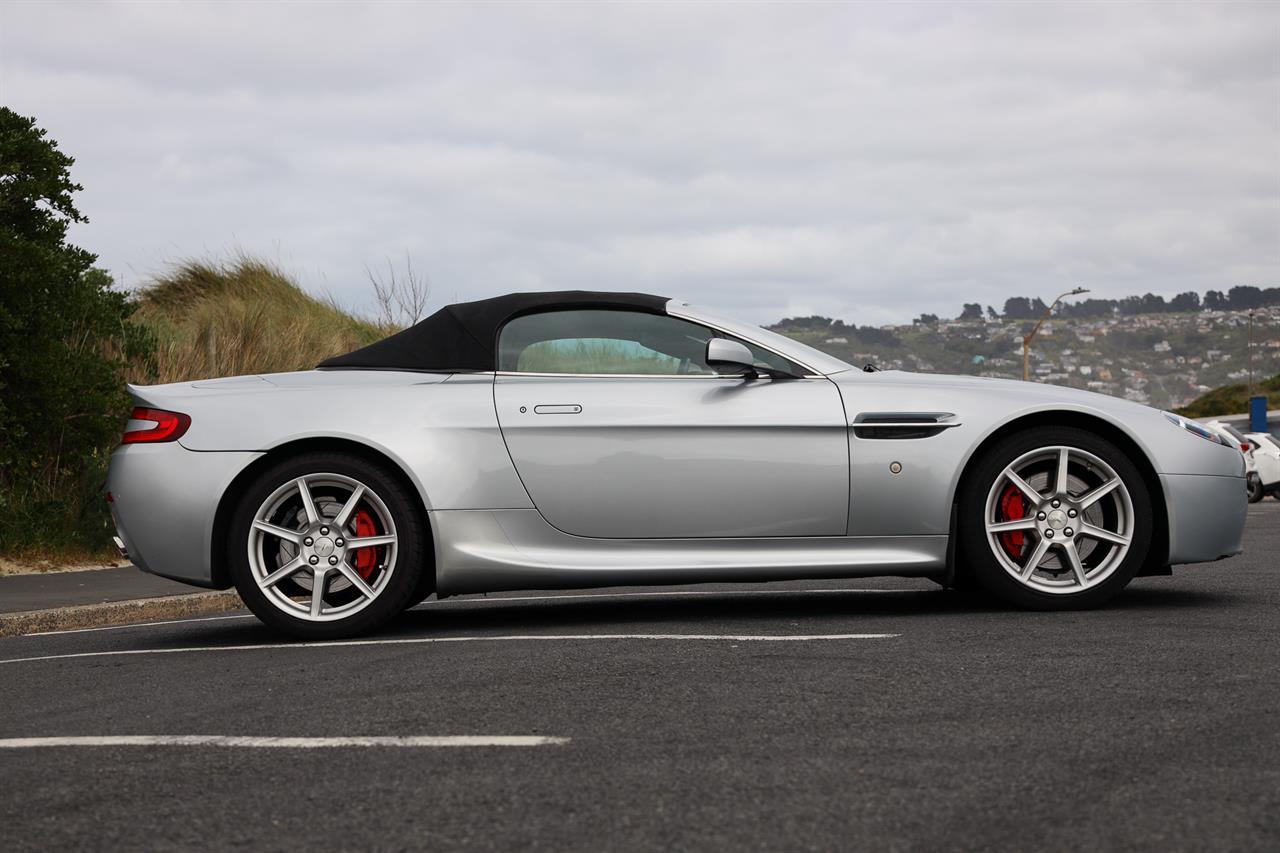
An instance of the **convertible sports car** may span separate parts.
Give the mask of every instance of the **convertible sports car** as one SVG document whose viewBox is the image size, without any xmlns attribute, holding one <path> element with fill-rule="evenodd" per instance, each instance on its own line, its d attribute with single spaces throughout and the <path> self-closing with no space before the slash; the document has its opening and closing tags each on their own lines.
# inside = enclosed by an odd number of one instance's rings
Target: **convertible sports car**
<svg viewBox="0 0 1280 853">
<path fill-rule="evenodd" d="M 516 589 L 886 575 L 931 578 L 946 586 L 980 586 L 1018 606 L 1050 610 L 1099 606 L 1139 574 L 1169 574 L 1173 564 L 1212 560 L 1240 552 L 1246 505 L 1243 458 L 1212 432 L 1186 419 L 1111 397 L 1023 382 L 858 369 L 788 338 L 671 300 L 642 294 L 575 292 L 517 294 L 446 307 L 409 329 L 305 372 L 129 388 L 137 404 L 112 459 L 107 489 L 121 547 L 141 569 L 198 586 L 236 589 L 263 622 L 299 637 L 330 638 L 370 631 L 428 596 Z"/>
</svg>

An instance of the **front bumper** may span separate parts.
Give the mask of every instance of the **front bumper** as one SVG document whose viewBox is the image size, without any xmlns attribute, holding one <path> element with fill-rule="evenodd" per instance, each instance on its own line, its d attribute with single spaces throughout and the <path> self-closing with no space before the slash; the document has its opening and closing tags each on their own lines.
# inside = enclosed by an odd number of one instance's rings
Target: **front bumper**
<svg viewBox="0 0 1280 853">
<path fill-rule="evenodd" d="M 198 586 L 212 586 L 211 550 L 214 519 L 220 501 L 234 477 L 261 454 L 257 452 L 198 452 L 185 449 L 177 442 L 120 446 L 111 457 L 107 481 L 112 515 L 122 544 L 132 562 L 144 571 Z"/>
<path fill-rule="evenodd" d="M 1240 476 L 1226 476 L 1179 474 L 1161 474 L 1160 479 L 1166 498 L 1169 527 L 1169 564 L 1194 563 L 1214 560 L 1242 552 L 1243 532 L 1247 516 L 1247 500 L 1244 478 Z"/>
</svg>

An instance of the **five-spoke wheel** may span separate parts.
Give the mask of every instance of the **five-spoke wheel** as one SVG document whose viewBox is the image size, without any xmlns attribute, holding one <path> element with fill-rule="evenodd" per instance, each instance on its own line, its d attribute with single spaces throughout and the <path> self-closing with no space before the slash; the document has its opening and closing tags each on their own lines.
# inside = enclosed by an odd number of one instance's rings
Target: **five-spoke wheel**
<svg viewBox="0 0 1280 853">
<path fill-rule="evenodd" d="M 1148 552 L 1152 516 L 1146 485 L 1128 458 L 1111 443 L 1094 434 L 1070 428 L 1040 428 L 1017 435 L 980 459 L 961 496 L 962 529 L 960 533 L 964 565 L 982 584 L 1003 597 L 1023 605 L 1047 608 L 1091 606 L 1113 595 L 1133 577 Z"/>
</svg>

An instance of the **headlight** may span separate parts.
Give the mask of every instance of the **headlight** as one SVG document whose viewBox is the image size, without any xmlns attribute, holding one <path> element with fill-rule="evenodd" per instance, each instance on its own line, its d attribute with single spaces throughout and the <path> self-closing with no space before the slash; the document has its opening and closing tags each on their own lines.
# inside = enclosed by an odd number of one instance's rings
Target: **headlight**
<svg viewBox="0 0 1280 853">
<path fill-rule="evenodd" d="M 1231 447 L 1230 442 L 1219 434 L 1196 422 L 1170 412 L 1163 412 L 1164 416 L 1170 423 L 1202 438 L 1224 446 Z"/>
</svg>

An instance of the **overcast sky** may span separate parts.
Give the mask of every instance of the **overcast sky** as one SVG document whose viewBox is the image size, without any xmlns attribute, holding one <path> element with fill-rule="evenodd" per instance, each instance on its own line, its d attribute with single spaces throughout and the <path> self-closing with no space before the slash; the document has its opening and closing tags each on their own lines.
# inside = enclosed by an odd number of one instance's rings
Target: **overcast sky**
<svg viewBox="0 0 1280 853">
<path fill-rule="evenodd" d="M 1001 305 L 1010 294 L 1046 296 L 1079 283 L 1104 296 L 1280 284 L 1280 3 L 802 5 L 648 4 L 69 4 L 0 4 L 0 101 L 37 119 L 75 160 L 83 210 L 92 220 L 73 235 L 125 284 L 135 286 L 176 260 L 246 251 L 277 261 L 309 288 L 359 308 L 369 304 L 364 268 L 409 255 L 435 282 L 433 304 L 530 289 L 632 289 L 683 297 L 760 323 L 814 311 L 861 324 L 904 321 L 926 310 L 953 317 L 966 300 Z"/>
</svg>

